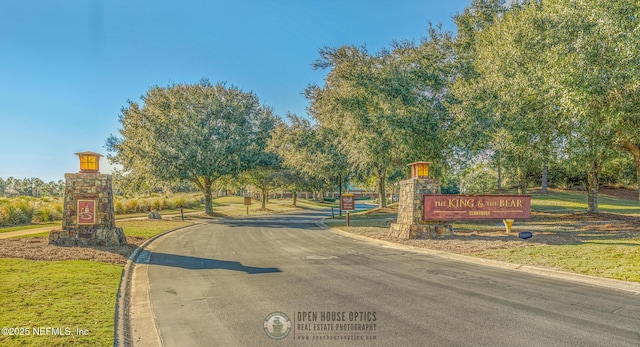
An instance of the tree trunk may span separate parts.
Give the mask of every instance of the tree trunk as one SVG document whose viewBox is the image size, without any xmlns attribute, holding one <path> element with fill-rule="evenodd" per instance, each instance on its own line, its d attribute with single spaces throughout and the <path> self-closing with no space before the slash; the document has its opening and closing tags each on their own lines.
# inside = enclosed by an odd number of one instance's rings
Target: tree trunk
<svg viewBox="0 0 640 347">
<path fill-rule="evenodd" d="M 205 213 L 209 215 L 213 215 L 212 200 L 211 181 L 207 179 L 204 179 L 203 192 L 205 200 Z"/>
<path fill-rule="evenodd" d="M 596 161 L 592 162 L 589 168 L 587 180 L 588 208 L 587 212 L 592 213 L 598 213 L 598 196 L 599 182 L 599 178 L 601 171 L 601 164 L 599 160 L 594 160 Z"/>
<path fill-rule="evenodd" d="M 379 207 L 382 208 L 386 208 L 386 197 L 385 190 L 386 170 L 383 169 L 378 171 L 379 179 Z"/>
<path fill-rule="evenodd" d="M 497 170 L 497 189 L 502 189 L 502 172 L 500 164 L 499 163 Z"/>
<path fill-rule="evenodd" d="M 638 201 L 640 205 L 640 157 L 638 157 L 638 158 L 636 161 L 637 180 L 638 197 Z"/>
<path fill-rule="evenodd" d="M 261 203 L 261 209 L 266 209 L 267 196 L 267 192 L 268 193 L 266 188 L 262 188 L 261 191 L 262 196 Z"/>
<path fill-rule="evenodd" d="M 527 186 L 525 174 L 523 172 L 519 167 L 517 170 L 518 191 L 518 195 L 525 195 Z"/>
<path fill-rule="evenodd" d="M 293 191 L 292 194 L 292 201 L 293 201 L 292 203 L 294 207 L 297 207 L 297 192 Z"/>
<path fill-rule="evenodd" d="M 635 144 L 629 141 L 624 141 L 623 143 L 623 147 L 632 154 L 635 163 L 637 175 L 638 200 L 640 204 L 640 144 Z"/>
<path fill-rule="evenodd" d="M 205 177 L 197 177 L 192 179 L 192 181 L 201 192 L 203 193 L 205 202 L 205 213 L 209 215 L 213 215 L 212 198 L 212 182 L 209 178 Z"/>
<path fill-rule="evenodd" d="M 547 193 L 548 183 L 548 165 L 547 161 L 544 161 L 543 165 L 542 176 L 542 180 L 541 185 L 542 193 Z"/>
<path fill-rule="evenodd" d="M 640 154 L 638 157 L 634 157 L 635 162 L 636 166 L 637 176 L 637 181 L 638 197 L 638 201 L 640 205 Z"/>
<path fill-rule="evenodd" d="M 339 183 L 338 188 L 339 186 L 338 199 L 341 206 L 342 192 L 342 175 L 340 174 L 338 175 Z M 342 209 L 340 206 L 339 211 L 339 215 L 342 216 Z"/>
</svg>

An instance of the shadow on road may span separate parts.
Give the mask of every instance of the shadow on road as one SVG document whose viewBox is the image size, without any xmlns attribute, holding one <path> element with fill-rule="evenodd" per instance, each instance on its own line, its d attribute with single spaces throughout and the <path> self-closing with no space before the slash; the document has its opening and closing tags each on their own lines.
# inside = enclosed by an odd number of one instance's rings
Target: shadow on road
<svg viewBox="0 0 640 347">
<path fill-rule="evenodd" d="M 270 268 L 250 267 L 242 265 L 240 262 L 211 259 L 178 255 L 162 253 L 151 253 L 149 259 L 141 261 L 151 265 L 168 266 L 192 270 L 213 269 L 219 269 L 243 272 L 250 274 L 257 274 L 274 273 L 283 272 L 277 268 Z M 141 262 L 139 258 L 137 262 Z"/>
</svg>

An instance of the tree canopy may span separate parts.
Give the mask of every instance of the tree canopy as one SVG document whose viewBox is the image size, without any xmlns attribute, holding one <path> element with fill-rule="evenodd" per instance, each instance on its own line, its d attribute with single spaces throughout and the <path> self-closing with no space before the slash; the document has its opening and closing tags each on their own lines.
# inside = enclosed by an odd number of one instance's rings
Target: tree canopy
<svg viewBox="0 0 640 347">
<path fill-rule="evenodd" d="M 466 49 L 472 46 L 472 54 L 462 55 L 470 60 L 473 73 L 461 74 L 452 89 L 460 102 L 456 106 L 459 123 L 466 129 L 467 139 L 481 139 L 479 148 L 491 150 L 512 167 L 523 173 L 559 155 L 570 157 L 582 163 L 588 174 L 587 184 L 589 212 L 597 212 L 597 190 L 603 163 L 621 149 L 629 150 L 640 165 L 638 98 L 639 73 L 638 54 L 638 36 L 633 34 L 639 27 L 637 1 L 622 1 L 612 4 L 588 0 L 548 0 L 543 2 L 527 1 L 521 5 L 516 4 L 507 10 L 499 10 L 494 7 L 493 17 L 483 17 L 488 25 L 477 26 L 471 46 L 458 45 Z M 489 1 L 474 1 L 476 5 L 489 3 Z M 460 40 L 471 36 L 461 36 Z M 640 166 L 636 165 L 640 175 Z"/>
<path fill-rule="evenodd" d="M 153 87 L 142 97 L 143 105 L 131 101 L 122 110 L 119 118 L 121 123 L 120 136 L 112 135 L 107 142 L 107 148 L 116 155 L 109 157 L 128 171 L 159 178 L 167 181 L 180 179 L 192 181 L 204 195 L 206 212 L 213 213 L 211 187 L 216 180 L 225 175 L 235 175 L 261 164 L 262 154 L 269 134 L 275 122 L 271 109 L 261 104 L 255 95 L 221 83 L 212 86 L 206 79 L 197 84 L 174 84 L 167 87 Z"/>
<path fill-rule="evenodd" d="M 370 54 L 364 47 L 344 46 L 337 48 L 325 48 L 320 51 L 320 57 L 313 66 L 319 69 L 329 69 L 324 86 L 310 86 L 306 93 L 311 103 L 310 112 L 320 127 L 333 132 L 344 150 L 352 169 L 376 178 L 380 197 L 380 207 L 386 207 L 386 178 L 412 161 L 428 159 L 444 164 L 446 148 L 444 139 L 448 114 L 444 106 L 447 81 L 449 77 L 448 62 L 451 57 L 450 36 L 432 28 L 429 37 L 418 45 L 408 42 L 393 42 L 392 49 Z"/>
</svg>

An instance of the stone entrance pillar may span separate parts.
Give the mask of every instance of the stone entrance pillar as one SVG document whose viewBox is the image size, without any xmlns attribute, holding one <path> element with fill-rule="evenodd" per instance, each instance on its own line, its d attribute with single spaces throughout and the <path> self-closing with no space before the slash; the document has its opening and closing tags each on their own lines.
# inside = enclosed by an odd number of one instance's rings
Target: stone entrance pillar
<svg viewBox="0 0 640 347">
<path fill-rule="evenodd" d="M 411 164 L 411 174 L 410 178 L 399 183 L 399 198 L 398 217 L 397 221 L 390 226 L 389 236 L 405 239 L 426 238 L 433 238 L 446 235 L 453 235 L 453 229 L 451 225 L 435 221 L 423 221 L 423 195 L 428 194 L 441 194 L 439 180 L 429 178 L 428 171 L 429 162 L 417 162 Z"/>
<path fill-rule="evenodd" d="M 73 246 L 117 246 L 126 244 L 126 238 L 122 229 L 115 226 L 115 218 L 111 175 L 99 174 L 99 160 L 102 155 L 91 152 L 77 153 L 80 158 L 81 172 L 74 174 L 69 173 L 65 174 L 66 183 L 65 187 L 62 231 L 52 231 L 49 236 L 49 242 L 56 245 Z"/>
</svg>

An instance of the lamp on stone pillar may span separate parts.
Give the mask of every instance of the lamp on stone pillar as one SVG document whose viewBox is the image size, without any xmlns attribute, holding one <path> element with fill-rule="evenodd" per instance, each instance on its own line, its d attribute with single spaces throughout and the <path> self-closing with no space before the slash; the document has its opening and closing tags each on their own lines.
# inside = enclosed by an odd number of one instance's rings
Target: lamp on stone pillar
<svg viewBox="0 0 640 347">
<path fill-rule="evenodd" d="M 425 179 L 429 178 L 429 165 L 431 162 L 418 161 L 420 162 L 415 162 L 408 165 L 411 167 L 411 173 L 409 178 Z"/>
<path fill-rule="evenodd" d="M 93 152 L 80 152 L 75 154 L 79 156 L 80 162 L 80 173 L 99 173 L 99 161 L 102 156 L 101 154 Z"/>
</svg>

